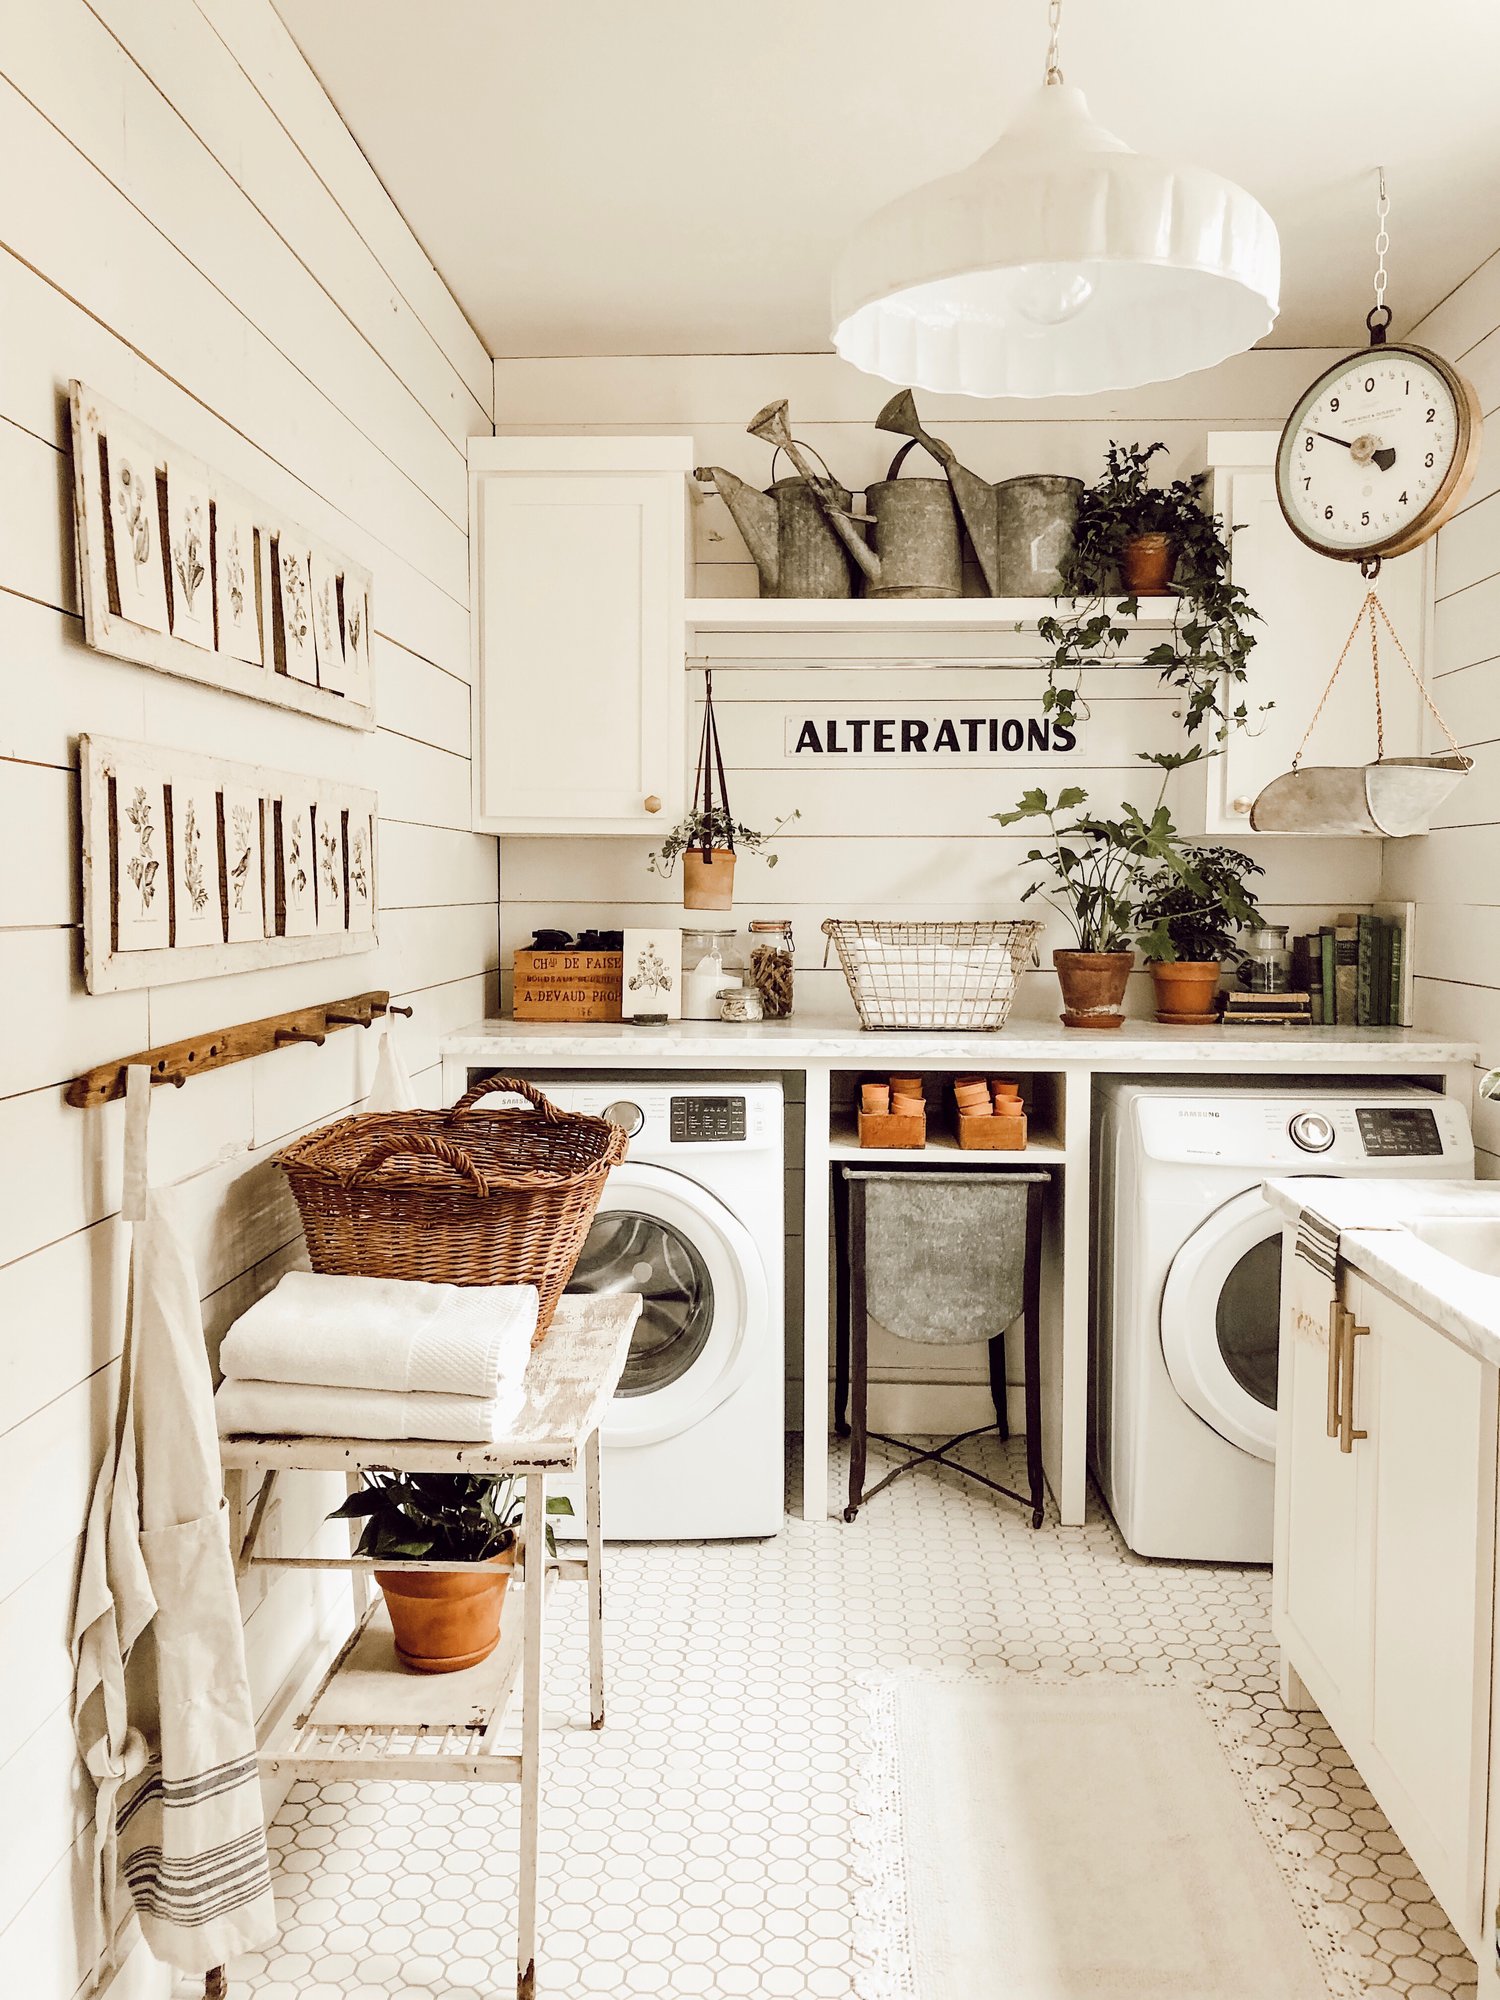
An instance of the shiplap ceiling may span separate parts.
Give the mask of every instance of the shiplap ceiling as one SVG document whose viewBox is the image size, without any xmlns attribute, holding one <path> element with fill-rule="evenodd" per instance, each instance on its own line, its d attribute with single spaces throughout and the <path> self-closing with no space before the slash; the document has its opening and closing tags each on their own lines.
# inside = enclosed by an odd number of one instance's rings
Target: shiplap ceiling
<svg viewBox="0 0 1500 2000">
<path fill-rule="evenodd" d="M 499 356 L 819 350 L 828 347 L 828 273 L 841 240 L 865 210 L 977 155 L 1039 78 L 1046 34 L 1044 0 L 444 0 L 276 0 L 281 13 L 369 158 L 491 350 Z M 1481 0 L 1066 0 L 1063 24 L 1065 73 L 1088 92 L 1095 115 L 1133 146 L 1207 164 L 1250 187 L 1277 219 L 1284 248 L 1283 308 L 1273 344 L 1357 343 L 1371 295 L 1374 166 L 1387 165 L 1392 197 L 1390 275 L 1399 332 L 1495 251 L 1500 197 L 1500 3 Z"/>
</svg>

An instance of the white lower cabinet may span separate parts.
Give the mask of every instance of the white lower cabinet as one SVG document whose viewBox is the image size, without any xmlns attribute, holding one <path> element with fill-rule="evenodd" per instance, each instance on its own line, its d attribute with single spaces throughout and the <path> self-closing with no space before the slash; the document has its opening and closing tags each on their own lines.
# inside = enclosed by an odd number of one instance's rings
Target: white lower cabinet
<svg viewBox="0 0 1500 2000">
<path fill-rule="evenodd" d="M 1340 1295 L 1289 1246 L 1284 1267 L 1273 1624 L 1283 1657 L 1332 1727 L 1457 1931 L 1483 1964 L 1494 1965 L 1494 1931 L 1486 1888 L 1486 1842 L 1491 1765 L 1496 1564 L 1497 1374 L 1367 1280 L 1346 1271 Z"/>
</svg>

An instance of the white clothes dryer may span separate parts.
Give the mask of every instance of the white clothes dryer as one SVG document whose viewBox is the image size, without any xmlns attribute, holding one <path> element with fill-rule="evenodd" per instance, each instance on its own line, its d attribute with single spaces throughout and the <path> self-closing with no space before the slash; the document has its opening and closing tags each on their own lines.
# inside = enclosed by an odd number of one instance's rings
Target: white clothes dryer
<svg viewBox="0 0 1500 2000">
<path fill-rule="evenodd" d="M 1243 1088 L 1101 1080 L 1095 1149 L 1091 1462 L 1105 1499 L 1129 1548 L 1144 1556 L 1258 1563 L 1271 1562 L 1282 1224 L 1261 1193 L 1263 1180 L 1300 1174 L 1472 1178 L 1475 1160 L 1467 1115 L 1459 1102 L 1417 1087 L 1281 1086 Z"/>
<path fill-rule="evenodd" d="M 602 1526 L 607 1539 L 652 1541 L 770 1536 L 779 1531 L 784 1517 L 784 1153 L 782 1088 L 776 1083 L 605 1081 L 542 1087 L 560 1108 L 610 1117 L 630 1135 L 627 1159 L 612 1172 L 568 1290 L 595 1293 L 640 1292 L 644 1301 L 623 1378 L 602 1425 Z M 548 1489 L 568 1495 L 575 1513 L 552 1519 L 559 1536 L 578 1536 L 583 1526 L 582 1479 L 557 1477 Z"/>
</svg>

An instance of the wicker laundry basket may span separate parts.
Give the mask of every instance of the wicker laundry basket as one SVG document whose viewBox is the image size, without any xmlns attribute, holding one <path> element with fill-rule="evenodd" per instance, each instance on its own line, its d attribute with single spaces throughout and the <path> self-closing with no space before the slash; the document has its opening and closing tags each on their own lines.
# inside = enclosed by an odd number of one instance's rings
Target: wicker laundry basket
<svg viewBox="0 0 1500 2000">
<path fill-rule="evenodd" d="M 1005 1026 L 1022 972 L 1032 965 L 1042 925 L 1032 920 L 924 921 L 845 920 L 830 918 L 821 927 L 836 950 L 863 1027 L 870 1030 L 924 1029 L 990 1031 Z"/>
<path fill-rule="evenodd" d="M 350 1116 L 295 1141 L 278 1155 L 298 1204 L 315 1272 L 473 1285 L 532 1283 L 541 1296 L 537 1339 L 545 1332 L 582 1249 L 609 1171 L 626 1154 L 625 1132 L 606 1119 L 563 1112 L 527 1082 L 496 1076 L 475 1085 L 448 1111 L 415 1110 Z M 518 1093 L 535 1108 L 475 1109 L 479 1099 L 492 1092 Z"/>
</svg>

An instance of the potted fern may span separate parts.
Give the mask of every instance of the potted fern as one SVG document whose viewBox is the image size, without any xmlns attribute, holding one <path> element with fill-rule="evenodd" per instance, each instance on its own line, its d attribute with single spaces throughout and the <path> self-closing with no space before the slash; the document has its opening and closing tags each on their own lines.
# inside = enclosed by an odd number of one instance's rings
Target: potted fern
<svg viewBox="0 0 1500 2000">
<path fill-rule="evenodd" d="M 1265 873 L 1261 866 L 1237 849 L 1194 843 L 1183 850 L 1201 887 L 1191 885 L 1179 872 L 1163 866 L 1147 881 L 1145 898 L 1139 911 L 1137 943 L 1153 974 L 1157 1021 L 1177 1025 L 1200 1025 L 1215 1022 L 1218 985 L 1224 963 L 1242 958 L 1236 935 L 1263 922 L 1248 885 L 1251 879 Z"/>
</svg>

